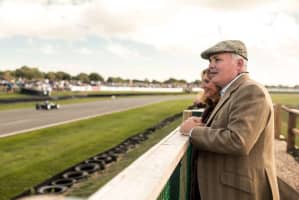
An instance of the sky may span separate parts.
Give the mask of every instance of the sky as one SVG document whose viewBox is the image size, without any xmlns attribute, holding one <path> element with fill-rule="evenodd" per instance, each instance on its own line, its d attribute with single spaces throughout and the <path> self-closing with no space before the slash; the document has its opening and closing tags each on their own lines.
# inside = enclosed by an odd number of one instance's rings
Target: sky
<svg viewBox="0 0 299 200">
<path fill-rule="evenodd" d="M 117 0 L 0 0 L 0 71 L 9 70 L 14 70 L 23 66 L 36 67 L 41 71 L 64 71 L 72 75 L 76 75 L 81 72 L 88 73 L 97 72 L 106 79 L 110 76 L 117 76 L 130 79 L 143 79 L 164 81 L 170 78 L 183 79 L 190 81 L 199 79 L 201 71 L 208 66 L 208 62 L 200 57 L 201 52 L 218 42 L 222 40 L 235 39 L 241 40 L 246 44 L 248 51 L 248 70 L 252 78 L 263 84 L 270 85 L 299 85 L 299 22 L 299 0 L 253 0 L 249 1 L 231 0 L 129 0 L 122 1 Z"/>
</svg>

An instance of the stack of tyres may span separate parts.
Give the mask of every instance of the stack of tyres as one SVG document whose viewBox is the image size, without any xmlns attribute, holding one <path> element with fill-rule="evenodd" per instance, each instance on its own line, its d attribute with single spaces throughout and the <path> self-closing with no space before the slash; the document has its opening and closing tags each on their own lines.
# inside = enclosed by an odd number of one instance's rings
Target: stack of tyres
<svg viewBox="0 0 299 200">
<path fill-rule="evenodd" d="M 68 187 L 60 185 L 44 185 L 46 186 L 42 186 L 37 189 L 37 193 L 40 194 L 58 194 L 62 193 L 66 191 Z"/>
<path fill-rule="evenodd" d="M 75 171 L 84 172 L 88 173 L 89 174 L 90 174 L 100 169 L 100 168 L 99 164 L 95 163 L 85 163 L 81 164 L 75 167 Z"/>
<path fill-rule="evenodd" d="M 87 178 L 88 174 L 87 172 L 81 171 L 67 171 L 69 172 L 65 172 L 62 176 L 64 178 L 69 178 L 77 180 L 77 181 L 82 179 Z"/>
</svg>

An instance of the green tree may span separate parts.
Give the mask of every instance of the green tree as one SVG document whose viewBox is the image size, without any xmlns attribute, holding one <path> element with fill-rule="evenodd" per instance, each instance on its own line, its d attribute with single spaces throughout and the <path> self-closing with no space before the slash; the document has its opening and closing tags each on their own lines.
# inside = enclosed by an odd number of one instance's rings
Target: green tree
<svg viewBox="0 0 299 200">
<path fill-rule="evenodd" d="M 24 78 L 28 80 L 39 79 L 40 79 L 44 78 L 43 73 L 38 70 L 38 68 L 31 68 L 27 66 L 22 66 L 21 68 L 17 69 L 16 68 L 15 74 L 17 78 Z"/>
<path fill-rule="evenodd" d="M 56 73 L 54 72 L 49 72 L 45 74 L 45 78 L 46 78 L 52 81 L 56 80 Z"/>
<path fill-rule="evenodd" d="M 168 84 L 173 84 L 177 82 L 177 80 L 173 78 L 169 78 L 169 79 L 163 82 L 163 83 Z"/>
<path fill-rule="evenodd" d="M 170 78 L 167 80 L 163 82 L 166 84 L 187 84 L 187 81 L 182 79 L 180 80 L 178 80 L 174 78 Z"/>
<path fill-rule="evenodd" d="M 89 81 L 89 76 L 85 73 L 81 73 L 77 75 L 77 80 L 79 80 L 83 82 L 84 83 L 89 83 L 90 79 Z"/>
<path fill-rule="evenodd" d="M 143 80 L 133 79 L 133 83 L 144 83 L 144 81 Z"/>
<path fill-rule="evenodd" d="M 99 81 L 103 82 L 104 80 L 102 76 L 97 73 L 93 72 L 94 73 L 90 73 L 89 76 L 88 75 L 90 81 Z"/>
<path fill-rule="evenodd" d="M 161 82 L 156 80 L 152 80 L 152 83 L 155 84 L 161 84 Z"/>
<path fill-rule="evenodd" d="M 58 71 L 57 73 L 56 71 L 56 79 L 59 80 L 71 80 L 72 79 L 71 75 L 67 73 L 62 71 Z"/>
<path fill-rule="evenodd" d="M 3 80 L 10 81 L 14 79 L 13 72 L 11 71 L 6 70 L 8 71 L 0 71 L 0 79 Z"/>
<path fill-rule="evenodd" d="M 110 83 L 123 83 L 128 81 L 126 80 L 121 79 L 123 78 L 118 77 L 108 77 L 107 82 Z"/>
<path fill-rule="evenodd" d="M 201 83 L 201 81 L 200 80 L 196 80 L 190 83 L 198 85 L 202 84 Z"/>
<path fill-rule="evenodd" d="M 182 84 L 187 84 L 187 81 L 182 79 L 178 80 L 177 79 L 177 83 Z"/>
</svg>

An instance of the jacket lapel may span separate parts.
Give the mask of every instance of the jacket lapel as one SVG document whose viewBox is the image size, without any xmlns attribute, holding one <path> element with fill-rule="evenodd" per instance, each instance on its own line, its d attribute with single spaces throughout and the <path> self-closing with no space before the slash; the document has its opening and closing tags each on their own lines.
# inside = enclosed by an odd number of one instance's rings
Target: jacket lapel
<svg viewBox="0 0 299 200">
<path fill-rule="evenodd" d="M 215 108 L 210 116 L 207 121 L 206 126 L 210 126 L 213 120 L 217 113 L 220 109 L 229 99 L 232 93 L 244 82 L 249 79 L 249 76 L 246 74 L 238 78 L 227 90 L 224 95 L 224 96 L 221 97 Z"/>
</svg>

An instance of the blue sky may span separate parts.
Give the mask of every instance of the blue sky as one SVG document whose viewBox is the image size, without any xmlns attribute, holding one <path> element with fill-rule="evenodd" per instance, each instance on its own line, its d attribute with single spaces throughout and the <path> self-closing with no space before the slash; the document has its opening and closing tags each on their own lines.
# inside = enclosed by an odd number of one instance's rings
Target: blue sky
<svg viewBox="0 0 299 200">
<path fill-rule="evenodd" d="M 87 73 L 96 72 L 107 78 L 109 76 L 120 76 L 124 78 L 158 80 L 165 80 L 171 77 L 192 81 L 198 78 L 201 70 L 207 66 L 208 62 L 200 58 L 200 53 L 218 41 L 228 39 L 239 39 L 244 41 L 248 47 L 249 57 L 248 69 L 252 77 L 263 84 L 275 84 L 294 85 L 299 84 L 297 72 L 299 51 L 299 0 L 261 0 L 243 1 L 224 0 L 220 2 L 215 0 L 128 0 L 124 1 L 108 0 L 0 0 L 0 70 L 16 69 L 24 65 L 38 68 L 43 71 L 64 71 L 74 75 L 83 72 Z"/>
</svg>

